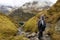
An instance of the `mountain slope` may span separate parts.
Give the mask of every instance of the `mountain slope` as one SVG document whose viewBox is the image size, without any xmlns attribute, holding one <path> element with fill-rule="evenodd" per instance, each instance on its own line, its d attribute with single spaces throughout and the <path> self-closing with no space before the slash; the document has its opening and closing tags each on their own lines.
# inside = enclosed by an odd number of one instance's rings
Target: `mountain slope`
<svg viewBox="0 0 60 40">
<path fill-rule="evenodd" d="M 51 38 L 51 40 L 60 40 L 60 25 L 59 27 L 60 23 L 60 0 L 58 0 L 57 3 L 48 10 L 43 11 L 39 13 L 39 14 L 33 17 L 25 23 L 24 28 L 25 31 L 36 32 L 37 30 L 37 23 L 39 19 L 39 17 L 43 14 L 45 14 L 45 20 L 47 25 L 45 25 L 49 28 L 47 29 L 46 29 L 45 33 L 46 31 L 47 35 L 48 33 Z M 31 22 L 31 23 L 30 24 L 30 22 Z M 32 24 L 33 24 L 33 25 L 32 26 Z"/>
<path fill-rule="evenodd" d="M 0 40 L 10 40 L 11 38 L 10 37 L 14 36 L 17 32 L 18 31 L 17 28 L 13 22 L 6 16 L 0 13 Z"/>
</svg>

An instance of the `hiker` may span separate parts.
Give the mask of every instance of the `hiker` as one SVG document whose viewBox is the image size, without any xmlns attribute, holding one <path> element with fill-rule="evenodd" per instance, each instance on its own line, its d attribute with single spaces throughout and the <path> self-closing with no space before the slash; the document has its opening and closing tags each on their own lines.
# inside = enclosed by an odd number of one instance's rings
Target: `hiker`
<svg viewBox="0 0 60 40">
<path fill-rule="evenodd" d="M 38 28 L 39 32 L 38 37 L 39 40 L 42 40 L 43 34 L 44 29 L 45 31 L 46 25 L 44 18 L 44 15 L 43 15 L 39 18 L 40 20 L 38 22 Z"/>
</svg>

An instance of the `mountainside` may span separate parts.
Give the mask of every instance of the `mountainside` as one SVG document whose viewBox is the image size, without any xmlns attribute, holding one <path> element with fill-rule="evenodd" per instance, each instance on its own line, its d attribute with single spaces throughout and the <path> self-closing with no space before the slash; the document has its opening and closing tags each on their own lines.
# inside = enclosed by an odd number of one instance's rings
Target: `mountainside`
<svg viewBox="0 0 60 40">
<path fill-rule="evenodd" d="M 29 2 L 25 4 L 19 8 L 13 11 L 9 16 L 14 20 L 15 20 L 16 24 L 18 22 L 19 23 L 21 21 L 25 21 L 30 20 L 28 19 L 34 16 L 39 12 L 45 9 L 51 8 L 50 7 L 51 2 L 47 2 L 43 1 L 45 2 L 33 1 L 33 2 Z M 42 4 L 43 4 L 43 5 L 42 6 Z"/>
<path fill-rule="evenodd" d="M 34 16 L 34 14 L 32 13 L 24 13 L 22 9 L 17 9 L 19 10 L 16 10 L 9 15 L 8 16 L 13 20 L 15 20 L 15 23 L 19 24 L 20 22 L 24 22 L 28 20 L 30 18 Z"/>
<path fill-rule="evenodd" d="M 30 40 L 22 35 L 17 35 L 18 29 L 16 25 L 11 21 L 9 17 L 1 13 L 0 14 L 0 40 Z"/>
<path fill-rule="evenodd" d="M 48 1 L 43 1 L 37 0 L 35 1 L 26 3 L 21 7 L 25 13 L 26 12 L 34 13 L 34 14 L 41 11 L 45 9 L 47 9 L 51 6 L 52 2 Z"/>
<path fill-rule="evenodd" d="M 48 33 L 51 38 L 51 40 L 60 40 L 60 0 L 58 0 L 57 3 L 48 10 L 45 10 L 39 13 L 35 16 L 33 17 L 25 23 L 24 27 L 24 31 L 35 32 L 37 32 L 38 28 L 36 27 L 38 26 L 37 23 L 39 19 L 39 17 L 43 14 L 45 14 L 45 20 L 47 25 L 45 26 L 47 26 L 45 32 L 47 35 Z"/>
<path fill-rule="evenodd" d="M 13 22 L 6 16 L 0 13 L 0 40 L 9 40 L 11 36 L 15 35 L 18 30 L 17 29 L 17 28 Z"/>
<path fill-rule="evenodd" d="M 11 11 L 16 9 L 15 8 L 11 6 L 1 5 L 0 6 L 0 12 L 4 13 L 5 15 L 9 15 L 10 12 L 13 12 Z"/>
</svg>

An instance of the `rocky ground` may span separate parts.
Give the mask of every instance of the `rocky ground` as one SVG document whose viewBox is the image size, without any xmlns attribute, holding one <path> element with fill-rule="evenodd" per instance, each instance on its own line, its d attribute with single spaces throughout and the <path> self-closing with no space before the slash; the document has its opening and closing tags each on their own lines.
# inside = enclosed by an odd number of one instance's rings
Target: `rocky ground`
<svg viewBox="0 0 60 40">
<path fill-rule="evenodd" d="M 38 37 L 38 33 L 40 32 L 36 33 L 24 32 L 21 26 L 19 29 L 18 27 L 19 33 L 18 31 L 18 35 L 23 35 L 31 40 L 39 40 Z M 45 31 L 43 34 L 43 38 L 41 39 L 46 40 L 51 40 L 50 35 L 49 37 L 46 33 L 45 35 Z M 47 28 L 46 27 L 46 29 L 47 29 Z"/>
</svg>

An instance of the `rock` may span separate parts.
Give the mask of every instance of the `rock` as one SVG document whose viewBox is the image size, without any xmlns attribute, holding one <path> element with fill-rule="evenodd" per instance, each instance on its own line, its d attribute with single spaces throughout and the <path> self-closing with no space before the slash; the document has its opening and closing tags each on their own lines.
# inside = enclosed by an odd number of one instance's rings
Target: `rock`
<svg viewBox="0 0 60 40">
<path fill-rule="evenodd" d="M 47 35 L 43 35 L 43 39 L 46 40 L 51 40 L 50 36 Z"/>
<path fill-rule="evenodd" d="M 32 33 L 28 35 L 25 35 L 29 38 L 37 36 L 36 35 L 36 33 Z"/>
<path fill-rule="evenodd" d="M 29 39 L 31 40 L 40 40 L 36 37 L 32 38 Z"/>
</svg>

